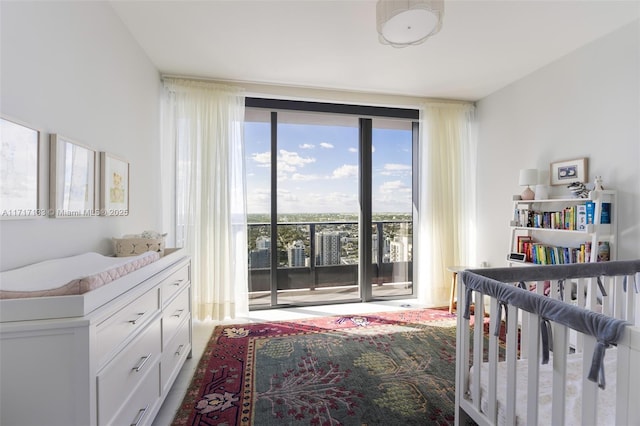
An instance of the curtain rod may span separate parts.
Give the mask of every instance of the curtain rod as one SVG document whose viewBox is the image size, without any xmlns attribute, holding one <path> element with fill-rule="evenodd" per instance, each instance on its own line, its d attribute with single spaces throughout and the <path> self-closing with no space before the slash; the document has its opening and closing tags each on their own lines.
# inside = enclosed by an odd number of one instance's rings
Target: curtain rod
<svg viewBox="0 0 640 426">
<path fill-rule="evenodd" d="M 263 97 L 270 96 L 279 99 L 291 99 L 304 101 L 329 102 L 337 102 L 378 106 L 382 105 L 396 107 L 418 108 L 425 103 L 437 103 L 475 106 L 475 102 L 438 98 L 418 97 L 405 95 L 355 91 L 337 89 L 302 86 L 270 84 L 244 81 L 217 79 L 205 77 L 181 75 L 177 74 L 161 74 L 161 80 L 172 78 L 239 86 L 251 93 L 250 97 Z"/>
</svg>

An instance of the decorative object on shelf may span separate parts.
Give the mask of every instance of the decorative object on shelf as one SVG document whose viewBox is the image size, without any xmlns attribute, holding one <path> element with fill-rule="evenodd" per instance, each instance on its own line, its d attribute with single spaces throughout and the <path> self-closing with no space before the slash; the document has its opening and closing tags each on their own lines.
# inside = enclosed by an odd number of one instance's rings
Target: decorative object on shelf
<svg viewBox="0 0 640 426">
<path fill-rule="evenodd" d="M 596 176 L 594 182 L 594 191 L 602 191 L 604 190 L 602 177 L 600 176 Z"/>
<path fill-rule="evenodd" d="M 40 132 L 36 130 L 0 117 L 0 218 L 4 219 L 8 218 L 23 219 L 45 216 L 39 208 L 38 196 L 39 192 L 38 178 L 39 174 L 39 150 Z"/>
<path fill-rule="evenodd" d="M 576 182 L 584 182 L 588 181 L 587 158 L 581 158 L 579 159 L 569 160 L 551 163 L 550 168 L 550 181 L 551 185 L 565 185 Z"/>
<path fill-rule="evenodd" d="M 380 42 L 395 47 L 403 47 L 420 44 L 440 31 L 444 12 L 444 0 L 378 0 L 376 7 L 376 26 Z"/>
<path fill-rule="evenodd" d="M 51 146 L 50 165 L 50 216 L 58 217 L 87 217 L 96 215 L 95 187 L 96 151 L 88 147 L 53 133 L 50 137 Z"/>
<path fill-rule="evenodd" d="M 105 216 L 127 216 L 129 213 L 129 163 L 124 160 L 105 152 L 100 152 L 101 176 L 101 191 L 100 204 L 101 214 Z"/>
<path fill-rule="evenodd" d="M 521 200 L 533 200 L 536 194 L 531 190 L 530 186 L 538 183 L 538 169 L 521 169 L 519 173 L 519 186 L 528 186 L 521 195 Z"/>
<path fill-rule="evenodd" d="M 548 199 L 549 197 L 549 189 L 547 185 L 543 184 L 537 184 L 535 188 L 535 199 L 537 200 Z"/>
<path fill-rule="evenodd" d="M 588 198 L 589 196 L 589 192 L 585 185 L 581 182 L 575 182 L 568 185 L 568 188 L 575 198 Z"/>
</svg>

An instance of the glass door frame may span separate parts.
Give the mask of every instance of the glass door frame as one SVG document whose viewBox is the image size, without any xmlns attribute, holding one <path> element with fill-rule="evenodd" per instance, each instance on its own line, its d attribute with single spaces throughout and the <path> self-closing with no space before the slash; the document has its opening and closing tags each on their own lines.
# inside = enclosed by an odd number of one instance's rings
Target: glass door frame
<svg viewBox="0 0 640 426">
<path fill-rule="evenodd" d="M 278 110 L 312 113 L 317 112 L 357 115 L 359 119 L 359 196 L 360 203 L 359 220 L 359 251 L 358 284 L 360 291 L 360 299 L 344 300 L 335 303 L 369 302 L 376 300 L 387 300 L 413 298 L 417 298 L 415 286 L 410 296 L 373 296 L 372 231 L 372 157 L 373 117 L 407 119 L 412 121 L 412 202 L 413 208 L 412 221 L 414 229 L 418 219 L 415 214 L 417 210 L 418 178 L 419 169 L 417 160 L 418 152 L 418 124 L 419 112 L 415 109 L 396 108 L 301 101 L 246 97 L 244 107 L 266 109 L 270 111 L 270 148 L 272 154 L 277 152 L 278 132 Z M 277 254 L 278 230 L 277 195 L 277 155 L 270 155 L 270 187 L 271 191 L 270 204 L 270 242 L 271 246 L 270 267 L 270 305 L 249 306 L 251 310 L 313 305 L 313 303 L 278 304 L 278 258 Z"/>
</svg>

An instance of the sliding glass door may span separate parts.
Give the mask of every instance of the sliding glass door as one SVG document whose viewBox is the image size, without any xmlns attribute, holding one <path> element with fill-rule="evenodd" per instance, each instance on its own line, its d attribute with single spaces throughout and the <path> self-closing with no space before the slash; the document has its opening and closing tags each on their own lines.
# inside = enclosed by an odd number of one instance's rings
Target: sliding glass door
<svg viewBox="0 0 640 426">
<path fill-rule="evenodd" d="M 295 108 L 282 108 L 282 101 L 274 105 L 260 103 L 259 107 L 246 106 L 245 130 L 249 251 L 249 291 L 251 308 L 331 303 L 412 296 L 412 176 L 413 128 L 411 119 L 365 118 L 358 114 L 327 111 L 309 111 L 295 104 Z"/>
<path fill-rule="evenodd" d="M 372 129 L 372 233 L 373 261 L 375 273 L 372 278 L 372 297 L 389 296 L 409 296 L 413 294 L 412 278 L 413 238 L 412 198 L 413 192 L 413 134 L 411 121 L 379 118 L 373 120 Z"/>
</svg>

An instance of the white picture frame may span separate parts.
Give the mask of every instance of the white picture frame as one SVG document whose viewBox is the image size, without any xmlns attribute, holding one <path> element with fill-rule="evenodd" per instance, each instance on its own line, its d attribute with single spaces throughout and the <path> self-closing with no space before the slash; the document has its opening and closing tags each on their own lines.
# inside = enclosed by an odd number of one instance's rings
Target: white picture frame
<svg viewBox="0 0 640 426">
<path fill-rule="evenodd" d="M 50 216 L 57 218 L 67 218 L 88 217 L 96 215 L 96 150 L 57 134 L 50 134 Z"/>
<path fill-rule="evenodd" d="M 40 131 L 11 119 L 0 117 L 0 219 L 31 219 L 47 215 L 47 209 L 40 209 L 40 141 L 41 135 Z"/>
<path fill-rule="evenodd" d="M 100 166 L 101 174 L 100 185 L 101 189 L 100 206 L 100 211 L 103 216 L 127 216 L 129 213 L 129 180 L 130 164 L 125 160 L 109 153 L 105 152 L 100 152 Z"/>
</svg>

